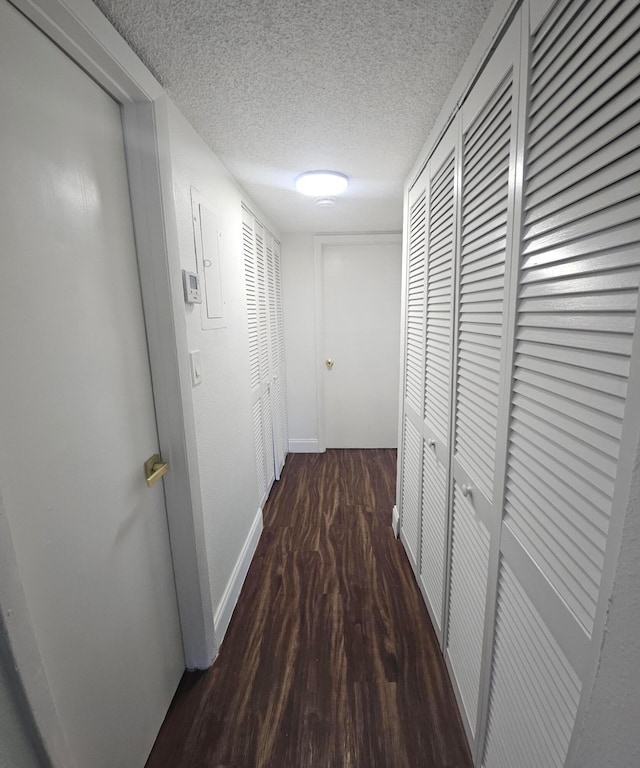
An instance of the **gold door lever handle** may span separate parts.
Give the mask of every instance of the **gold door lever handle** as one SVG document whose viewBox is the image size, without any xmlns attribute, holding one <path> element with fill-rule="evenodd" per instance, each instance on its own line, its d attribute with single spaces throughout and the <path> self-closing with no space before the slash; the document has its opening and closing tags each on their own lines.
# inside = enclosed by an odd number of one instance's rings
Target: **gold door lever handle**
<svg viewBox="0 0 640 768">
<path fill-rule="evenodd" d="M 161 458 L 159 454 L 155 454 L 147 460 L 146 460 L 144 464 L 146 483 L 149 488 L 162 477 L 169 469 L 169 462 L 162 462 Z"/>
</svg>

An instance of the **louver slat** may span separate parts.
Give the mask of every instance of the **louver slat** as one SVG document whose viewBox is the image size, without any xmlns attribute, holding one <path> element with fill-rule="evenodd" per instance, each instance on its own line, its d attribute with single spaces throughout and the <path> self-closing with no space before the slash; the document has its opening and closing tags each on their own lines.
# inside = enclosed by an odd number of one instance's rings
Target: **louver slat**
<svg viewBox="0 0 640 768">
<path fill-rule="evenodd" d="M 407 297 L 406 367 L 405 386 L 405 399 L 420 415 L 423 409 L 424 387 L 424 296 L 426 233 L 426 191 L 415 202 L 411 209 L 409 228 L 409 251 Z"/>
<path fill-rule="evenodd" d="M 433 449 L 425 444 L 423 466 L 422 514 L 421 578 L 437 627 L 441 628 L 443 588 L 447 529 L 446 531 L 447 516 L 446 512 L 447 494 L 447 472 L 438 460 Z"/>
<path fill-rule="evenodd" d="M 451 581 L 447 648 L 472 732 L 475 728 L 475 718 L 479 688 L 489 556 L 489 533 L 475 516 L 472 508 L 456 484 L 454 489 Z"/>
<path fill-rule="evenodd" d="M 609 525 L 626 396 L 640 275 L 640 151 L 640 110 L 637 103 L 637 79 L 640 72 L 640 10 L 635 2 L 584 2 L 578 17 L 573 14 L 576 3 L 561 2 L 552 22 L 540 28 L 554 39 L 553 47 L 533 43 L 531 123 L 526 174 L 524 235 L 519 295 L 505 513 L 505 521 L 587 632 L 592 633 Z"/>
<path fill-rule="evenodd" d="M 454 156 L 452 152 L 432 176 L 429 203 L 429 236 L 428 261 L 426 273 L 427 289 L 425 392 L 425 402 L 424 417 L 444 444 L 448 446 L 451 349 L 452 301 L 452 270 L 454 242 Z"/>
<path fill-rule="evenodd" d="M 501 332 L 503 309 L 511 123 L 512 117 L 512 84 L 509 76 L 498 88 L 483 110 L 466 132 L 463 147 L 463 173 L 460 271 L 455 455 L 469 471 L 490 502 L 493 492 L 498 404 L 497 393 L 501 360 Z"/>
<path fill-rule="evenodd" d="M 561 650 L 507 564 L 503 560 L 500 572 L 500 585 L 497 608 L 489 718 L 483 768 L 563 768 L 580 696 L 580 681 Z"/>
<path fill-rule="evenodd" d="M 405 417 L 404 430 L 402 492 L 402 531 L 414 568 L 418 561 L 418 539 L 421 497 L 422 439 L 418 431 L 409 419 Z"/>
</svg>

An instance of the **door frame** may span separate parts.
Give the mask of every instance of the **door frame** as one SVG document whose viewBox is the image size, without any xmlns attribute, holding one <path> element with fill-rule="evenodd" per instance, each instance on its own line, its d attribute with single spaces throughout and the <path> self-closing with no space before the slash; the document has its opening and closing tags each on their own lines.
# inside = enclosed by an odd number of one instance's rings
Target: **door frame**
<svg viewBox="0 0 640 768">
<path fill-rule="evenodd" d="M 315 343 L 316 369 L 316 406 L 318 443 L 317 452 L 322 453 L 326 451 L 325 416 L 324 368 L 324 363 L 319 354 L 324 347 L 324 256 L 323 251 L 325 246 L 348 245 L 373 245 L 396 244 L 402 246 L 402 232 L 385 233 L 318 235 L 314 236 L 314 265 L 316 334 Z"/>
<path fill-rule="evenodd" d="M 160 449 L 173 470 L 164 477 L 164 491 L 185 661 L 187 668 L 207 668 L 217 653 L 205 539 L 188 351 L 172 181 L 167 98 L 161 86 L 97 8 L 85 0 L 7 0 L 76 63 L 121 106 L 129 186 Z M 8 644 L 23 692 L 43 746 L 53 766 L 68 767 L 74 764 L 45 674 L 22 585 L 0 487 L 0 629 Z"/>
</svg>

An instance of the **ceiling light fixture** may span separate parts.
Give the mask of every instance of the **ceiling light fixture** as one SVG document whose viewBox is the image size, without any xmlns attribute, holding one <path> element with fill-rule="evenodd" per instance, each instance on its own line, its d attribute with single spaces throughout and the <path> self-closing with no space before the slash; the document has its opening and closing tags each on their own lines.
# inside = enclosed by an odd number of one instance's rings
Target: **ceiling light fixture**
<svg viewBox="0 0 640 768">
<path fill-rule="evenodd" d="M 315 170 L 302 173 L 295 178 L 294 185 L 297 191 L 308 196 L 321 197 L 341 194 L 348 188 L 349 180 L 347 176 L 338 172 L 322 170 Z"/>
</svg>

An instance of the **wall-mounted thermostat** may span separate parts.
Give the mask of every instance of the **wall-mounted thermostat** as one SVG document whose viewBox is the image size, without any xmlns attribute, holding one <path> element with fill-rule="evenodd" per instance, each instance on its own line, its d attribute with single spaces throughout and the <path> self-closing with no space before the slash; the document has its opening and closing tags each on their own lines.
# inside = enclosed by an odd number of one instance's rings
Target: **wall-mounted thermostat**
<svg viewBox="0 0 640 768">
<path fill-rule="evenodd" d="M 200 278 L 198 274 L 183 269 L 182 274 L 183 278 L 184 296 L 185 302 L 191 304 L 197 303 L 198 304 L 202 303 Z"/>
</svg>

